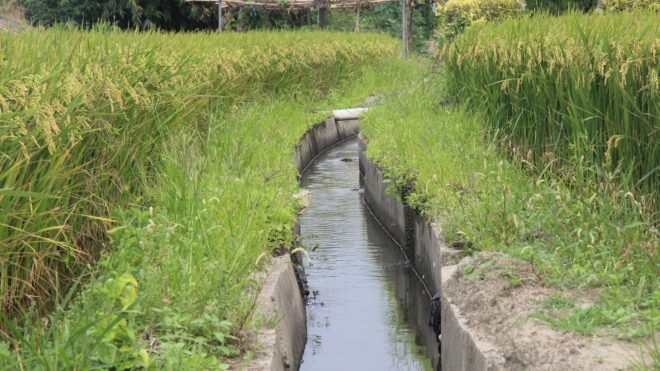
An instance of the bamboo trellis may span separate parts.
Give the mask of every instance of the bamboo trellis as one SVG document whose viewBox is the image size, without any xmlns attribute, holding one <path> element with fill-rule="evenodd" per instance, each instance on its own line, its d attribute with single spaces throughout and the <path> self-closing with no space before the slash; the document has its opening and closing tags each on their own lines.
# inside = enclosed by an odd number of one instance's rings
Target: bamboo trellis
<svg viewBox="0 0 660 371">
<path fill-rule="evenodd" d="M 324 26 L 321 22 L 321 11 L 326 12 L 331 9 L 358 9 L 358 18 L 360 7 L 366 7 L 370 6 L 397 2 L 401 2 L 402 6 L 402 36 L 403 56 L 407 55 L 409 47 L 408 35 L 411 33 L 408 29 L 409 23 L 406 16 L 408 4 L 411 0 L 264 0 L 260 1 L 238 0 L 186 0 L 186 2 L 216 3 L 218 7 L 218 32 L 222 32 L 223 27 L 222 10 L 226 8 L 257 7 L 268 9 L 308 9 L 315 8 L 319 10 L 319 25 Z M 359 28 L 359 17 L 355 28 Z"/>
<path fill-rule="evenodd" d="M 318 5 L 321 2 L 313 0 L 300 0 L 278 1 L 269 0 L 261 1 L 231 0 L 224 0 L 220 1 L 216 0 L 185 0 L 188 2 L 216 3 L 221 3 L 221 8 L 249 6 L 250 7 L 254 6 L 256 7 L 274 9 L 301 8 L 311 8 Z M 398 0 L 331 0 L 327 2 L 327 7 L 331 9 L 340 8 L 357 8 L 357 7 L 398 2 Z"/>
</svg>

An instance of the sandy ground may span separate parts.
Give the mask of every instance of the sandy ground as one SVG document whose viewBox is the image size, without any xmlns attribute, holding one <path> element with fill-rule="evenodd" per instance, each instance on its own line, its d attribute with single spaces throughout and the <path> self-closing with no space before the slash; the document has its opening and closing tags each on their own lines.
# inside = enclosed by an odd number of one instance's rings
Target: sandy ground
<svg viewBox="0 0 660 371">
<path fill-rule="evenodd" d="M 590 337 L 551 328 L 547 323 L 529 316 L 542 307 L 541 301 L 554 293 L 560 293 L 557 289 L 542 286 L 539 279 L 528 263 L 512 259 L 500 253 L 485 253 L 475 257 L 468 257 L 461 261 L 456 272 L 443 287 L 452 304 L 458 306 L 462 315 L 467 318 L 469 328 L 481 338 L 497 345 L 501 354 L 506 360 L 505 369 L 518 370 L 614 370 L 631 369 L 643 359 L 640 345 L 617 339 L 613 336 L 601 335 Z M 587 307 L 598 297 L 598 292 L 592 291 L 561 292 L 561 296 L 573 298 L 578 306 Z M 647 363 L 651 360 L 646 356 Z"/>
</svg>

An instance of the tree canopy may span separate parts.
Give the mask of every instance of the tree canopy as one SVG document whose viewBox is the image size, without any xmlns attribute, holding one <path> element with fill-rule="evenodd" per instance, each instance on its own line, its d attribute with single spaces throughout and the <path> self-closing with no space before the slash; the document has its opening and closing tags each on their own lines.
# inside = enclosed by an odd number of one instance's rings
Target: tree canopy
<svg viewBox="0 0 660 371">
<path fill-rule="evenodd" d="M 26 16 L 31 23 L 49 26 L 56 23 L 69 22 L 79 25 L 90 26 L 100 21 L 110 22 L 124 28 L 147 28 L 156 27 L 168 30 L 207 28 L 215 11 L 212 5 L 201 5 L 188 3 L 183 0 L 172 0 L 168 1 L 154 0 L 22 0 L 22 6 Z"/>
</svg>

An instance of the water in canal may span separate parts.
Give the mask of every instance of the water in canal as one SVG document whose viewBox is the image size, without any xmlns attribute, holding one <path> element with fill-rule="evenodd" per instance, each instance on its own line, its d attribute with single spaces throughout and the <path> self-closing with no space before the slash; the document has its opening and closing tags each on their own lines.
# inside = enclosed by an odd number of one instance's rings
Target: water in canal
<svg viewBox="0 0 660 371">
<path fill-rule="evenodd" d="M 308 338 L 301 366 L 301 370 L 429 370 L 438 366 L 437 345 L 432 330 L 428 325 L 430 299 L 424 287 L 416 277 L 403 252 L 380 227 L 362 201 L 362 191 L 359 187 L 358 146 L 356 139 L 350 139 L 322 154 L 303 175 L 302 186 L 312 192 L 311 204 L 301 217 L 301 231 L 304 245 L 310 254 L 305 266 L 310 292 L 307 305 Z"/>
</svg>

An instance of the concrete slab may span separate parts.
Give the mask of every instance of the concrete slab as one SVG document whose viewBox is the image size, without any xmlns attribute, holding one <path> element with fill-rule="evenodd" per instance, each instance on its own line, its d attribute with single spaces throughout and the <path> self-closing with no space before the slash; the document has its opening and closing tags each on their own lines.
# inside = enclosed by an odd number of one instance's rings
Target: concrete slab
<svg viewBox="0 0 660 371">
<path fill-rule="evenodd" d="M 368 110 L 368 108 L 362 107 L 356 107 L 358 108 L 341 109 L 337 110 L 333 110 L 333 117 L 337 120 L 354 120 L 359 119 L 362 114 Z"/>
<path fill-rule="evenodd" d="M 506 360 L 497 351 L 495 346 L 484 340 L 477 337 L 468 325 L 458 309 L 441 288 L 441 340 L 442 370 L 503 370 Z M 443 287 L 456 271 L 457 265 L 443 267 L 441 273 Z"/>
<path fill-rule="evenodd" d="M 392 182 L 384 177 L 380 169 L 367 158 L 364 150 L 361 150 L 359 154 L 360 167 L 361 171 L 361 180 L 364 186 L 364 201 L 392 237 L 405 249 L 407 249 L 406 220 L 406 207 L 401 199 L 390 193 L 389 189 L 392 184 Z M 366 150 L 366 143 L 361 139 L 360 147 Z M 410 258 L 411 252 L 407 251 Z"/>
<path fill-rule="evenodd" d="M 253 361 L 244 369 L 253 370 L 272 370 L 276 371 L 292 369 L 297 370 L 300 365 L 300 359 L 305 347 L 307 331 L 306 326 L 306 312 L 303 300 L 289 255 L 273 258 L 272 264 L 261 291 L 257 299 L 255 314 L 260 317 L 277 322 L 274 328 L 264 329 L 259 333 L 259 349 Z"/>
<path fill-rule="evenodd" d="M 331 118 L 310 128 L 300 141 L 295 153 L 294 158 L 298 168 L 299 173 L 303 172 L 319 154 L 336 144 L 359 133 L 359 121 L 351 119 L 347 120 L 337 120 L 334 118 Z"/>
</svg>

